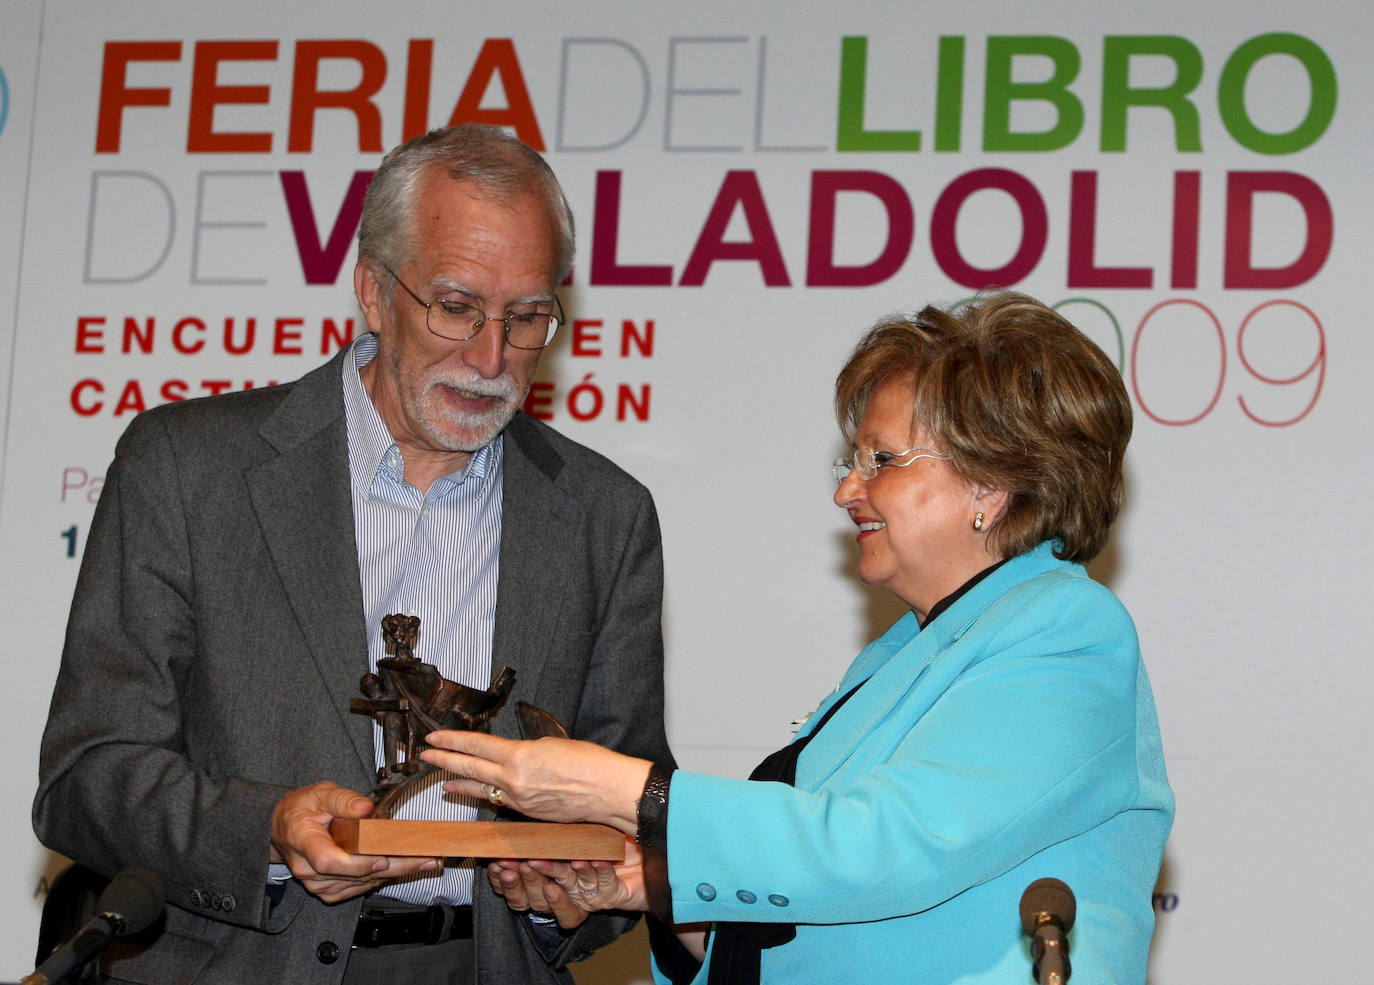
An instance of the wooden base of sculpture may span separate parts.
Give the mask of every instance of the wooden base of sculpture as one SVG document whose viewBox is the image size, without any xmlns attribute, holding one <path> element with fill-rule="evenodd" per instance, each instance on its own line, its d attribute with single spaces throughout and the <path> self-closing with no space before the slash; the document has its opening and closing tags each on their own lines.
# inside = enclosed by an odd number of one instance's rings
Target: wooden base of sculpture
<svg viewBox="0 0 1374 985">
<path fill-rule="evenodd" d="M 486 859 L 503 858 L 589 859 L 621 862 L 625 856 L 625 835 L 612 827 L 598 824 L 570 824 L 514 821 L 506 822 L 357 819 L 336 818 L 331 824 L 331 834 L 336 844 L 352 854 Z"/>
</svg>

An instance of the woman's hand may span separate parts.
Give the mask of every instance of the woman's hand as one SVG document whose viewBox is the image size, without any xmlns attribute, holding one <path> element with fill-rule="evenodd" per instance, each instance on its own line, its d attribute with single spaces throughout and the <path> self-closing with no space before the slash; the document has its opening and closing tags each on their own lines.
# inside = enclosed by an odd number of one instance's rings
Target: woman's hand
<svg viewBox="0 0 1374 985">
<path fill-rule="evenodd" d="M 548 737 L 530 741 L 505 739 L 477 732 L 441 730 L 429 734 L 425 740 L 432 747 L 421 753 L 420 758 L 459 777 L 443 784 L 446 791 L 477 797 L 537 819 L 566 822 L 589 821 L 610 825 L 627 834 L 635 834 L 637 803 L 652 765 L 649 761 L 625 756 L 589 742 Z"/>
</svg>

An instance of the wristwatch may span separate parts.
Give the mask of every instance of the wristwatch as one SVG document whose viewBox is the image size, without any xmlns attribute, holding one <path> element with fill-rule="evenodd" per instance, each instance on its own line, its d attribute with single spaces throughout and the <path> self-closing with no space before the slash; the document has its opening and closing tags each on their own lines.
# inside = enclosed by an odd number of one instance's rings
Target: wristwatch
<svg viewBox="0 0 1374 985">
<path fill-rule="evenodd" d="M 637 803 L 636 811 L 637 825 L 636 840 L 643 848 L 664 847 L 658 842 L 664 832 L 669 790 L 673 768 L 663 763 L 653 763 L 643 791 Z"/>
</svg>

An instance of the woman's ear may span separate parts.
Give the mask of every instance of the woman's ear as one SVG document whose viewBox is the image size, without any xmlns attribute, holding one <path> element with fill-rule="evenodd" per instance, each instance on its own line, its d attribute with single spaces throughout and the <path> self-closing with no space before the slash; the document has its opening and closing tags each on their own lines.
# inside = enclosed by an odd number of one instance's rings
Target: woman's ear
<svg viewBox="0 0 1374 985">
<path fill-rule="evenodd" d="M 984 516 L 982 528 L 987 529 L 995 524 L 1005 510 L 1009 499 L 1009 491 L 1002 489 L 997 489 L 980 486 L 974 486 L 973 509 Z"/>
</svg>

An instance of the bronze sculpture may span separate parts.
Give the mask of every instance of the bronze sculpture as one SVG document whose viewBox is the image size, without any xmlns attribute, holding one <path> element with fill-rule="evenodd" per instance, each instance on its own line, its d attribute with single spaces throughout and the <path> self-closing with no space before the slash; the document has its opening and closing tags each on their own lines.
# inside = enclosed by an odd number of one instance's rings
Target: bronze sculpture
<svg viewBox="0 0 1374 985">
<path fill-rule="evenodd" d="M 378 673 L 367 672 L 359 682 L 363 697 L 350 700 L 350 712 L 371 716 L 382 729 L 384 764 L 377 771 L 377 784 L 370 793 L 376 803 L 371 818 L 390 819 L 395 809 L 437 769 L 417 757 L 426 747 L 424 736 L 437 729 L 482 730 L 504 705 L 514 685 L 516 672 L 503 666 L 485 691 L 445 679 L 434 665 L 419 660 L 414 653 L 420 630 L 420 619 L 415 615 L 389 614 L 382 619 L 381 628 L 388 655 L 378 661 Z M 518 701 L 517 712 L 523 737 L 534 738 L 549 735 L 567 737 L 568 733 L 553 715 L 535 706 Z"/>
</svg>

